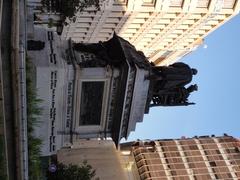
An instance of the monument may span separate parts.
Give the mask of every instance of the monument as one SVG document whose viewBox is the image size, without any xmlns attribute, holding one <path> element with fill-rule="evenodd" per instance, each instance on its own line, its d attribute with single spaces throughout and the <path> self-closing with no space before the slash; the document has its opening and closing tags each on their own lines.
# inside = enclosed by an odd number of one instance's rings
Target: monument
<svg viewBox="0 0 240 180">
<path fill-rule="evenodd" d="M 155 106 L 177 106 L 194 104 L 188 102 L 188 98 L 189 94 L 198 88 L 195 84 L 186 88 L 184 87 L 191 82 L 192 76 L 196 71 L 191 69 L 189 66 L 183 63 L 176 63 L 168 67 L 158 67 L 148 61 L 142 52 L 136 50 L 134 46 L 122 38 L 114 34 L 112 38 L 108 41 L 91 44 L 85 44 L 75 43 L 71 41 L 63 41 L 54 33 L 39 27 L 35 27 L 34 38 L 29 40 L 29 49 L 28 54 L 30 58 L 35 66 L 35 82 L 39 98 L 42 99 L 43 115 L 40 120 L 41 124 L 35 129 L 35 135 L 43 139 L 42 154 L 47 155 L 55 154 L 57 150 L 63 147 L 70 147 L 76 143 L 81 139 L 106 139 L 111 138 L 117 146 L 122 138 L 127 138 L 131 131 L 135 130 L 136 123 L 142 121 L 144 114 L 149 112 L 149 108 Z"/>
<path fill-rule="evenodd" d="M 197 74 L 197 70 L 193 68 L 191 68 L 186 64 L 181 62 L 177 62 L 169 66 L 157 66 L 157 67 L 153 65 L 152 68 L 151 75 L 146 79 L 149 79 L 152 84 L 151 88 L 150 89 L 150 94 L 151 100 L 150 107 L 157 106 L 175 106 L 190 105 L 195 103 L 188 102 L 188 98 L 191 92 L 196 91 L 198 90 L 198 86 L 195 84 L 190 86 L 186 88 L 185 86 L 189 84 L 192 80 L 192 76 Z"/>
</svg>

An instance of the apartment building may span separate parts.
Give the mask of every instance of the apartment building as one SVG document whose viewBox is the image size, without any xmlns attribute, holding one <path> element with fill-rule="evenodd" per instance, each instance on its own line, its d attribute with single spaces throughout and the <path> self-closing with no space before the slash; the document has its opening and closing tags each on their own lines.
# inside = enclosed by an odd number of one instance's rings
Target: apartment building
<svg viewBox="0 0 240 180">
<path fill-rule="evenodd" d="M 101 10 L 97 11 L 92 8 L 87 9 L 83 12 L 76 13 L 76 21 L 64 27 L 62 38 L 70 38 L 77 42 L 91 43 L 101 41 L 105 41 L 111 38 L 114 31 L 120 36 L 132 43 L 137 49 L 143 51 L 150 61 L 151 61 L 158 65 L 167 65 L 171 64 L 194 50 L 203 43 L 203 39 L 210 33 L 219 27 L 234 16 L 239 13 L 240 4 L 240 0 L 105 0 L 101 2 Z"/>
<path fill-rule="evenodd" d="M 207 180 L 211 179 L 234 180 L 238 180 L 240 177 L 240 140 L 232 137 L 233 136 L 223 135 L 225 136 L 217 137 L 202 136 L 191 138 L 170 139 L 151 141 L 138 141 L 131 145 L 130 155 L 134 160 L 132 167 L 138 171 L 139 177 L 142 180 Z M 122 146 L 122 152 L 126 154 L 126 144 Z"/>
</svg>

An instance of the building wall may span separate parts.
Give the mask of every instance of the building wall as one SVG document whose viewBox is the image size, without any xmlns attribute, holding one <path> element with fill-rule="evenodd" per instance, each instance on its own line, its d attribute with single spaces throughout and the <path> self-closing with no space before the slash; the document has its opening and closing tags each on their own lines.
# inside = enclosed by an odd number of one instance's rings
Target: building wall
<svg viewBox="0 0 240 180">
<path fill-rule="evenodd" d="M 69 83 L 73 83 L 73 69 L 65 62 L 64 58 L 64 51 L 65 47 L 62 46 L 67 46 L 67 42 L 60 41 L 62 40 L 52 32 L 46 31 L 45 29 L 36 26 L 34 29 L 34 40 L 45 42 L 45 46 L 43 50 L 37 51 L 28 51 L 28 55 L 33 62 L 35 66 L 36 75 L 35 82 L 37 92 L 37 96 L 41 101 L 39 104 L 40 108 L 42 109 L 41 114 L 38 119 L 39 120 L 38 124 L 35 128 L 35 136 L 41 138 L 43 143 L 41 147 L 41 151 L 44 156 L 55 154 L 57 149 L 61 148 L 63 146 L 69 145 L 69 138 L 66 138 L 70 135 L 65 135 L 62 133 L 70 130 L 66 128 L 67 114 L 67 109 L 69 105 L 67 101 L 69 94 L 68 95 L 69 87 Z"/>
<path fill-rule="evenodd" d="M 99 179 L 104 180 L 125 180 L 127 179 L 126 175 L 124 171 L 124 167 L 121 163 L 120 156 L 118 152 L 115 147 L 114 143 L 112 141 L 104 140 L 105 141 L 99 140 L 81 140 L 70 149 L 62 149 L 58 151 L 57 155 L 58 161 L 63 163 L 66 164 L 77 164 L 81 165 L 83 161 L 87 160 L 87 163 L 91 165 L 96 171 L 96 176 L 94 177 L 99 177 Z"/>
<path fill-rule="evenodd" d="M 132 154 L 135 160 L 141 179 L 158 179 L 191 180 L 221 179 L 228 180 L 238 180 L 240 177 L 240 141 L 230 136 L 224 136 L 220 137 L 200 137 L 183 139 L 169 140 L 163 140 L 142 142 L 138 145 L 132 147 Z"/>
<path fill-rule="evenodd" d="M 67 59 L 68 59 L 66 51 L 68 48 L 68 41 L 61 41 L 60 37 L 54 33 L 39 26 L 35 26 L 34 31 L 34 40 L 46 42 L 43 50 L 37 51 L 29 51 L 28 54 L 36 68 L 36 86 L 38 98 L 42 100 L 39 105 L 42 109 L 42 113 L 39 119 L 39 123 L 35 130 L 35 136 L 41 138 L 43 142 L 41 148 L 42 155 L 45 156 L 55 154 L 57 150 L 63 147 L 69 147 L 80 139 L 102 137 L 109 136 L 109 134 L 104 133 L 107 123 L 107 117 L 108 101 L 111 89 L 111 79 L 118 76 L 119 72 L 110 68 L 79 68 L 77 65 L 75 70 L 72 64 L 67 64 Z M 89 125 L 79 125 L 81 103 L 81 82 L 94 82 L 96 81 L 103 81 L 105 82 L 100 124 L 95 126 Z M 70 138 L 71 131 L 73 134 L 73 139 Z M 78 57 L 80 61 L 82 58 Z"/>
<path fill-rule="evenodd" d="M 134 45 L 139 50 L 143 51 L 150 61 L 160 65 L 166 65 L 171 64 L 190 52 L 196 49 L 199 45 L 203 43 L 203 38 L 234 16 L 239 12 L 240 4 L 240 0 L 174 0 L 170 1 L 156 0 L 106 0 L 102 2 L 101 11 L 96 11 L 95 9 L 91 8 L 77 14 L 77 20 L 64 28 L 62 36 L 64 38 L 71 38 L 75 41 L 80 42 L 91 42 L 105 41 L 112 37 L 113 31 Z"/>
</svg>

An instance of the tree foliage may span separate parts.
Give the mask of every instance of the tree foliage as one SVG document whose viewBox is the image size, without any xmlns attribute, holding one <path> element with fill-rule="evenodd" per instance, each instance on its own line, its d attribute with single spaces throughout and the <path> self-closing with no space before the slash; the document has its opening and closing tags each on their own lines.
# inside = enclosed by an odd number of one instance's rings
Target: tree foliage
<svg viewBox="0 0 240 180">
<path fill-rule="evenodd" d="M 62 9 L 61 9 L 60 13 L 62 13 L 62 15 L 69 18 L 70 19 L 72 19 L 78 11 L 79 12 L 80 12 L 87 8 L 92 6 L 96 7 L 97 11 L 100 7 L 99 6 L 99 0 L 62 0 L 62 6 L 61 4 Z"/>
<path fill-rule="evenodd" d="M 84 163 L 80 166 L 69 164 L 71 165 L 65 165 L 61 163 L 57 163 L 57 168 L 56 172 L 52 172 L 48 171 L 47 174 L 47 180 L 91 180 L 95 175 L 95 170 L 93 170 L 91 166 L 86 162 L 82 162 Z"/>
<path fill-rule="evenodd" d="M 37 180 L 41 178 L 42 177 L 41 170 L 40 152 L 40 148 L 42 143 L 42 140 L 36 137 L 35 138 L 33 134 L 34 128 L 35 126 L 39 125 L 39 123 L 38 119 L 41 114 L 42 109 L 39 107 L 39 103 L 43 101 L 37 98 L 37 94 L 33 84 L 33 74 L 34 74 L 33 70 L 33 66 L 30 59 L 27 56 L 26 63 L 26 81 L 27 89 L 26 87 L 27 95 L 27 119 L 28 127 L 27 125 L 28 137 L 28 147 L 29 167 L 29 179 L 32 180 Z"/>
<path fill-rule="evenodd" d="M 59 12 L 61 14 L 62 18 L 63 22 L 64 21 L 68 18 L 70 21 L 74 21 L 76 13 L 79 12 L 83 11 L 85 9 L 91 7 L 95 7 L 97 11 L 98 10 L 100 9 L 99 0 L 60 0 L 56 2 L 59 2 L 54 5 L 50 5 L 49 0 L 42 0 L 43 7 L 47 8 L 48 10 L 50 9 L 53 11 Z"/>
</svg>

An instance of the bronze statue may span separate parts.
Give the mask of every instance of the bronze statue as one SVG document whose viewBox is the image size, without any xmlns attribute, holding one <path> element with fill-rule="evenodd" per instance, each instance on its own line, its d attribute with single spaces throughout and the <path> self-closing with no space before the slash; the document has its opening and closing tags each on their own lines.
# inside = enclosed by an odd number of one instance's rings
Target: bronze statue
<svg viewBox="0 0 240 180">
<path fill-rule="evenodd" d="M 190 103 L 188 102 L 188 98 L 192 91 L 197 91 L 199 87 L 195 84 L 185 88 L 185 85 L 189 84 L 192 80 L 192 76 L 196 74 L 197 74 L 197 70 L 188 66 L 187 64 L 180 62 L 173 64 L 169 66 L 153 66 L 152 69 L 152 73 L 147 79 L 151 80 L 152 86 L 151 96 L 152 95 L 150 106 L 150 107 L 157 106 L 177 106 L 194 104 L 195 103 Z"/>
<path fill-rule="evenodd" d="M 197 74 L 197 70 L 193 68 L 191 68 L 186 64 L 181 62 L 177 62 L 169 66 L 153 66 L 153 73 L 148 79 L 157 81 L 161 81 L 162 82 L 157 82 L 161 84 L 161 89 L 166 89 L 178 87 L 182 87 L 186 85 L 192 81 L 192 76 Z"/>
<path fill-rule="evenodd" d="M 160 94 L 156 95 L 153 95 L 152 100 L 152 104 L 150 104 L 151 107 L 156 106 L 174 106 L 185 105 L 194 104 L 188 102 L 188 98 L 191 93 L 191 92 L 199 90 L 198 89 L 198 87 L 195 83 L 194 85 L 190 85 L 188 88 L 182 87 L 180 87 L 172 89 L 166 90 Z"/>
</svg>

